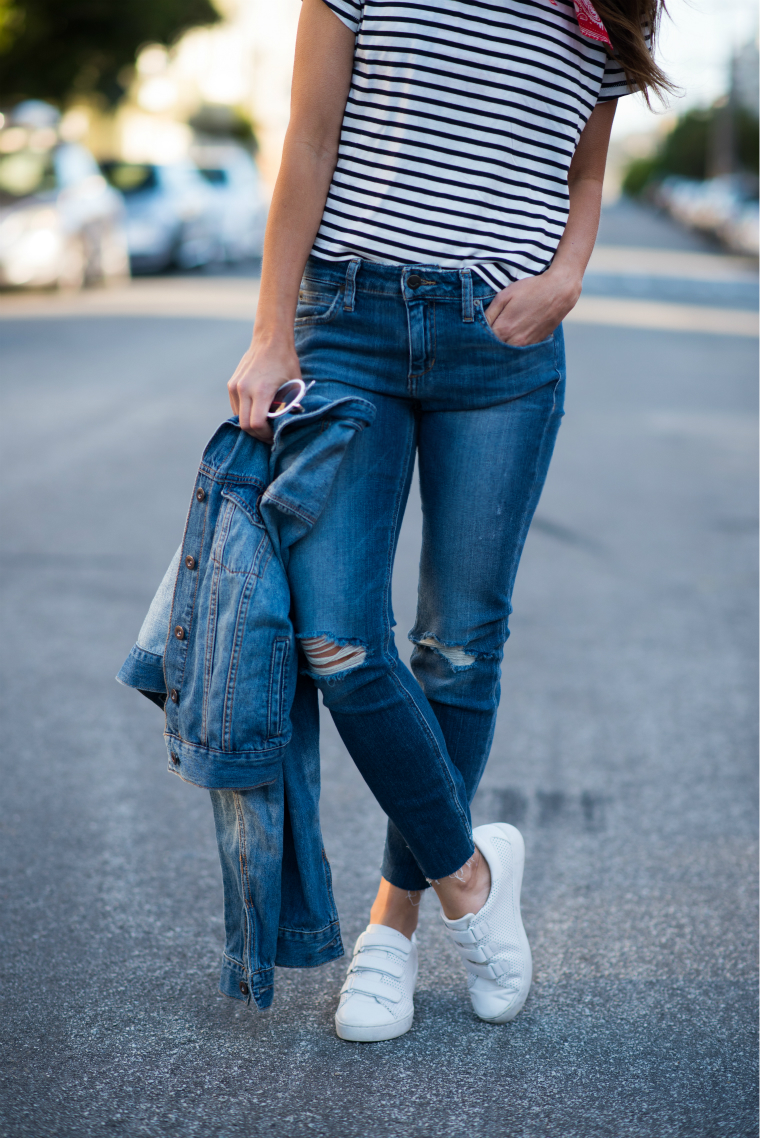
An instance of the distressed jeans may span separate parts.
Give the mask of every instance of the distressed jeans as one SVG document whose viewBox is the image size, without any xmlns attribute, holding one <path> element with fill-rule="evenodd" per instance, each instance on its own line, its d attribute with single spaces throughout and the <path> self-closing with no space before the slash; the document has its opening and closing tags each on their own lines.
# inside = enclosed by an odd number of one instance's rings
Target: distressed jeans
<svg viewBox="0 0 760 1138">
<path fill-rule="evenodd" d="M 474 853 L 469 806 L 480 781 L 491 747 L 500 692 L 500 670 L 516 573 L 526 536 L 545 480 L 563 410 L 565 367 L 562 328 L 538 344 L 523 348 L 506 345 L 492 332 L 484 313 L 495 292 L 471 270 L 443 270 L 434 265 L 386 266 L 358 260 L 337 264 L 310 258 L 303 277 L 296 320 L 296 345 L 304 377 L 330 398 L 355 392 L 377 406 L 375 423 L 350 443 L 325 509 L 311 532 L 293 547 L 288 568 L 295 626 L 306 672 L 314 679 L 351 756 L 389 820 L 382 873 L 396 887 L 414 891 L 457 870 Z M 411 673 L 400 660 L 394 642 L 390 586 L 394 557 L 416 457 L 423 510 L 423 538 Z"/>
</svg>

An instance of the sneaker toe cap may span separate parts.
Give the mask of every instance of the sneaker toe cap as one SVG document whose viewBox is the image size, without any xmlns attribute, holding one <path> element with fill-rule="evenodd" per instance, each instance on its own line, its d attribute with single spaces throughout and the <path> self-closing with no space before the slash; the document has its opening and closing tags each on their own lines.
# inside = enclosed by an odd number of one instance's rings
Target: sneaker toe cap
<svg viewBox="0 0 760 1138">
<path fill-rule="evenodd" d="M 516 1016 L 523 1006 L 525 999 L 520 992 L 513 989 L 505 989 L 493 984 L 481 985 L 476 981 L 470 988 L 470 996 L 473 1008 L 477 1016 L 483 1020 L 495 1022 L 507 1022 Z"/>
<path fill-rule="evenodd" d="M 360 993 L 352 993 L 342 998 L 336 1014 L 336 1020 L 347 1027 L 377 1027 L 391 1024 L 395 1022 L 395 1017 L 387 1007 L 378 1000 Z"/>
</svg>

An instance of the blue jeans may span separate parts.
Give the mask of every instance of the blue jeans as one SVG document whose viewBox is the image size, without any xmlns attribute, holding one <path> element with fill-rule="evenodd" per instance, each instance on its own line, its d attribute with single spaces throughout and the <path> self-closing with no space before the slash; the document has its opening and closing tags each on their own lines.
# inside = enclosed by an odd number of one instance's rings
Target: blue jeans
<svg viewBox="0 0 760 1138">
<path fill-rule="evenodd" d="M 458 869 L 474 853 L 469 806 L 480 781 L 491 746 L 500 691 L 500 661 L 507 636 L 513 585 L 524 542 L 545 480 L 563 408 L 565 362 L 561 327 L 542 343 L 522 348 L 505 345 L 492 331 L 484 315 L 494 291 L 469 270 L 443 270 L 431 265 L 387 266 L 357 260 L 335 264 L 311 258 L 305 268 L 296 319 L 296 345 L 304 377 L 330 398 L 355 393 L 373 401 L 378 411 L 373 426 L 351 441 L 325 508 L 312 531 L 292 548 L 288 570 L 295 626 L 307 673 L 314 679 L 352 757 L 389 820 L 382 872 L 399 889 L 418 890 Z M 399 659 L 394 641 L 390 590 L 394 555 L 417 454 L 424 521 L 417 618 L 409 637 L 415 643 L 410 672 Z"/>
</svg>

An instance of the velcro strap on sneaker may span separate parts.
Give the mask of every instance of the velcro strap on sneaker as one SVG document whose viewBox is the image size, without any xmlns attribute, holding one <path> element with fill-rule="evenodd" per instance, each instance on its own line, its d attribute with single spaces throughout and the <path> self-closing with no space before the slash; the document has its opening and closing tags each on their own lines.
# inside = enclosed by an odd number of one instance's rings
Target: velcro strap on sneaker
<svg viewBox="0 0 760 1138">
<path fill-rule="evenodd" d="M 387 951 L 391 951 L 400 955 L 405 959 L 411 950 L 411 944 L 405 944 L 396 942 L 395 938 L 391 940 L 384 932 L 374 931 L 366 931 L 361 934 L 356 943 L 355 952 L 357 953 L 364 949 L 372 947 L 382 948 Z"/>
<path fill-rule="evenodd" d="M 474 963 L 486 963 L 504 949 L 489 943 L 478 947 L 471 947 L 459 946 L 464 959 Z"/>
<path fill-rule="evenodd" d="M 484 938 L 489 933 L 489 927 L 487 921 L 474 922 L 467 930 L 453 930 L 447 927 L 450 936 L 457 944 L 462 946 L 471 945 Z"/>
<path fill-rule="evenodd" d="M 465 959 L 464 961 L 467 971 L 473 975 L 483 979 L 494 980 L 504 975 L 510 974 L 513 970 L 510 966 L 508 961 L 492 961 L 486 964 L 480 964 L 472 962 L 471 960 Z"/>
<path fill-rule="evenodd" d="M 355 955 L 349 968 L 349 972 L 369 970 L 389 975 L 397 979 L 401 978 L 404 972 L 404 963 L 390 955 L 378 951 L 362 950 Z"/>
<path fill-rule="evenodd" d="M 352 993 L 363 994 L 375 998 L 381 998 L 393 1004 L 399 1003 L 404 994 L 377 973 L 367 971 L 359 973 L 350 972 L 341 989 L 342 993 Z"/>
</svg>

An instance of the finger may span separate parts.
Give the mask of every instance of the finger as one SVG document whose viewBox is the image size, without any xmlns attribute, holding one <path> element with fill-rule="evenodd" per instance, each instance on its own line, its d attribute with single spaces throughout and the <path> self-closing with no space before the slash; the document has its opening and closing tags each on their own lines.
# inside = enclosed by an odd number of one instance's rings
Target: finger
<svg viewBox="0 0 760 1138">
<path fill-rule="evenodd" d="M 240 425 L 243 430 L 250 431 L 251 397 L 243 389 L 238 396 L 238 414 Z"/>
<path fill-rule="evenodd" d="M 505 305 L 493 321 L 491 321 L 491 328 L 493 332 L 497 334 L 500 339 L 506 341 L 516 334 L 520 325 L 519 314 L 515 314 L 511 305 Z"/>
<path fill-rule="evenodd" d="M 233 377 L 228 383 L 228 394 L 230 405 L 234 415 L 239 415 L 239 397 L 235 378 Z"/>
<path fill-rule="evenodd" d="M 503 290 L 502 292 L 498 293 L 485 311 L 485 315 L 488 322 L 493 327 L 495 322 L 513 298 L 509 295 L 507 290 Z"/>
<path fill-rule="evenodd" d="M 275 392 L 260 388 L 254 393 L 250 416 L 250 427 L 257 437 L 263 437 L 259 432 L 268 434 L 270 438 L 272 434 L 270 422 L 267 418 L 267 414 L 271 406 Z"/>
<path fill-rule="evenodd" d="M 272 442 L 274 436 L 272 430 L 268 427 L 250 431 L 249 433 L 261 441 L 268 444 Z"/>
</svg>

